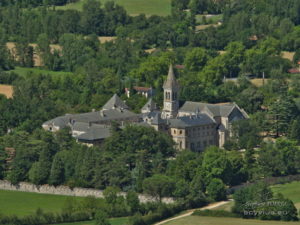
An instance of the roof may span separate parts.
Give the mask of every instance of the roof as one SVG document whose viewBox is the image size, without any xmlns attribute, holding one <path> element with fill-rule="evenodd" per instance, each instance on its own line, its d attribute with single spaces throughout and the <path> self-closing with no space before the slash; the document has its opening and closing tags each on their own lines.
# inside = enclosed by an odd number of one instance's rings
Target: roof
<svg viewBox="0 0 300 225">
<path fill-rule="evenodd" d="M 151 124 L 156 125 L 162 124 L 166 122 L 165 120 L 161 118 L 161 113 L 160 112 L 156 114 L 153 119 L 151 123 Z"/>
<path fill-rule="evenodd" d="M 58 127 L 61 129 L 66 127 L 69 123 L 71 124 L 75 124 L 79 122 L 84 123 L 94 123 L 112 120 L 116 120 L 129 118 L 138 117 L 139 115 L 132 112 L 126 109 L 116 108 L 117 109 L 100 110 L 102 111 L 91 112 L 79 114 L 66 114 L 65 116 L 61 116 L 48 121 L 43 124 L 44 125 L 53 125 Z M 77 125 L 80 126 L 80 123 Z"/>
<path fill-rule="evenodd" d="M 170 127 L 175 128 L 183 128 L 196 126 L 212 124 L 215 124 L 215 122 L 212 118 L 205 114 L 196 114 L 198 115 L 189 116 L 179 117 L 175 119 L 170 119 L 168 120 L 169 124 Z"/>
<path fill-rule="evenodd" d="M 167 79 L 166 80 L 164 83 L 163 87 L 164 89 L 179 88 L 179 85 L 177 81 L 176 80 L 174 72 L 173 67 L 174 66 L 170 65 Z"/>
<path fill-rule="evenodd" d="M 107 125 L 96 124 L 90 123 L 80 122 L 76 122 L 72 125 L 72 129 L 73 131 L 88 132 L 91 128 L 94 129 L 107 128 Z"/>
<path fill-rule="evenodd" d="M 70 120 L 70 116 L 68 115 L 64 115 L 66 116 L 60 116 L 50 120 L 43 123 L 43 125 L 51 125 L 61 128 L 59 129 L 65 128 Z"/>
<path fill-rule="evenodd" d="M 175 68 L 178 69 L 185 69 L 185 66 L 183 65 L 175 65 Z"/>
<path fill-rule="evenodd" d="M 195 112 L 199 109 L 202 112 L 206 112 L 212 116 L 214 117 L 219 116 L 223 117 L 227 117 L 235 107 L 237 107 L 238 106 L 234 103 L 228 103 L 216 104 L 212 104 L 196 102 L 186 101 L 184 105 L 179 109 L 179 112 Z"/>
<path fill-rule="evenodd" d="M 291 68 L 293 69 L 289 69 L 288 72 L 292 74 L 296 74 L 300 73 L 300 70 L 297 68 Z"/>
<path fill-rule="evenodd" d="M 79 139 L 77 140 L 86 141 L 90 141 L 101 140 L 107 138 L 111 136 L 111 131 L 110 127 L 106 127 L 98 126 L 93 125 L 93 126 L 88 127 L 87 131 L 85 133 L 81 134 L 75 138 Z"/>
<path fill-rule="evenodd" d="M 129 109 L 129 108 L 120 98 L 117 94 L 114 94 L 110 100 L 108 100 L 108 101 L 103 107 L 104 110 L 113 109 L 118 108 Z"/>
<path fill-rule="evenodd" d="M 151 97 L 148 102 L 142 107 L 141 111 L 148 111 L 150 112 L 157 109 L 156 104 L 152 99 Z"/>
<path fill-rule="evenodd" d="M 137 91 L 147 92 L 152 90 L 152 88 L 150 87 L 144 87 L 134 86 L 133 89 Z"/>
</svg>

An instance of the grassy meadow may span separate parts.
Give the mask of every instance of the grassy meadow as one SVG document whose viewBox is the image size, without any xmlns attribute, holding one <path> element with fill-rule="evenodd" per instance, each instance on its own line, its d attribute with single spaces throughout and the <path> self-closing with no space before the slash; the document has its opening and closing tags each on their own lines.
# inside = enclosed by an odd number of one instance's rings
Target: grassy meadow
<svg viewBox="0 0 300 225">
<path fill-rule="evenodd" d="M 40 194 L 24 192 L 0 190 L 0 214 L 5 215 L 13 215 L 22 216 L 29 215 L 35 213 L 38 208 L 41 208 L 45 212 L 60 212 L 63 207 L 65 203 L 66 199 L 71 198 L 80 199 L 84 199 L 80 197 L 61 196 L 59 195 Z"/>
<path fill-rule="evenodd" d="M 271 221 L 251 220 L 246 219 L 232 218 L 223 218 L 211 217 L 193 216 L 190 216 L 172 221 L 165 223 L 167 225 L 300 225 L 300 222 L 291 222 Z"/>
<path fill-rule="evenodd" d="M 145 14 L 149 16 L 152 15 L 166 16 L 171 14 L 171 0 L 114 0 L 116 3 L 124 7 L 130 15 L 134 15 Z M 81 0 L 75 3 L 71 3 L 64 6 L 60 6 L 56 8 L 58 9 L 70 9 L 81 10 L 83 5 L 86 0 Z M 103 4 L 109 0 L 98 0 Z"/>
<path fill-rule="evenodd" d="M 38 68 L 31 68 L 19 67 L 15 67 L 15 69 L 10 71 L 13 72 L 14 72 L 20 76 L 25 78 L 25 77 L 33 75 L 37 75 L 40 74 L 53 76 L 54 78 L 58 78 L 65 75 L 69 75 L 73 74 L 71 72 L 55 71 L 46 70 Z"/>
<path fill-rule="evenodd" d="M 295 182 L 297 181 L 285 184 L 281 184 L 273 186 L 272 187 L 273 192 L 275 193 L 279 193 L 283 194 L 286 198 L 288 198 L 293 201 L 298 210 L 300 210 L 300 182 Z"/>
</svg>

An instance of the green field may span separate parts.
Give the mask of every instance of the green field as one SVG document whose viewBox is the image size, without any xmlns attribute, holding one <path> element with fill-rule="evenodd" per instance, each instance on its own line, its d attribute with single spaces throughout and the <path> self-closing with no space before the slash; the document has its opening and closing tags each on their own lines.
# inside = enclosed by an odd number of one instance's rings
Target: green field
<svg viewBox="0 0 300 225">
<path fill-rule="evenodd" d="M 171 0 L 114 0 L 116 3 L 124 7 L 130 15 L 146 14 L 147 15 L 158 15 L 163 16 L 170 15 L 171 11 Z M 67 4 L 68 5 L 56 7 L 58 8 L 56 9 L 70 9 L 81 10 L 83 5 L 86 0 L 80 0 L 79 2 Z M 103 5 L 104 3 L 109 0 L 100 0 Z"/>
<path fill-rule="evenodd" d="M 15 215 L 20 216 L 29 215 L 35 213 L 36 209 L 41 208 L 45 212 L 59 212 L 65 204 L 66 199 L 71 198 L 84 199 L 80 197 L 74 197 L 54 195 L 42 194 L 22 192 L 16 191 L 12 191 L 0 190 L 0 214 L 7 215 Z"/>
<path fill-rule="evenodd" d="M 279 193 L 283 194 L 286 198 L 288 198 L 293 201 L 297 208 L 300 210 L 300 182 L 291 182 L 293 183 L 282 184 L 273 186 L 272 189 L 274 193 Z"/>
<path fill-rule="evenodd" d="M 14 72 L 23 77 L 26 77 L 30 75 L 35 75 L 39 74 L 50 75 L 56 78 L 58 78 L 65 75 L 69 75 L 73 74 L 71 72 L 55 71 L 45 70 L 37 68 L 29 68 L 19 67 L 15 67 L 15 69 L 10 71 L 13 72 Z"/>
<path fill-rule="evenodd" d="M 109 220 L 111 224 L 112 225 L 124 225 L 128 222 L 128 218 L 114 218 Z M 96 223 L 93 221 L 85 221 L 81 222 L 67 223 L 60 224 L 56 224 L 59 225 L 93 225 Z"/>
<path fill-rule="evenodd" d="M 189 216 L 177 220 L 171 221 L 164 224 L 173 225 L 299 225 L 300 223 L 300 222 L 286 222 L 270 221 L 252 220 L 233 218 L 223 218 L 209 217 L 193 216 Z"/>
</svg>

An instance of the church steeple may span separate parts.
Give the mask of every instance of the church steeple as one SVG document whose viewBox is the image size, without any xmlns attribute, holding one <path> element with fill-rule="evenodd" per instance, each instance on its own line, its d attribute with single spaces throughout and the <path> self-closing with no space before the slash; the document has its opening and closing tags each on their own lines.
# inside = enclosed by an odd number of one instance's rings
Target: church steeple
<svg viewBox="0 0 300 225">
<path fill-rule="evenodd" d="M 178 112 L 179 106 L 179 100 L 178 102 L 179 96 L 179 85 L 175 77 L 175 76 L 172 64 L 171 64 L 169 68 L 169 70 L 167 78 L 163 85 L 164 93 L 164 105 L 162 115 L 163 118 L 172 118 L 176 117 Z"/>
<path fill-rule="evenodd" d="M 168 76 L 165 82 L 164 83 L 163 88 L 166 89 L 179 88 L 179 84 L 178 83 L 176 80 L 174 72 L 173 66 L 174 65 L 170 64 L 169 69 Z"/>
</svg>

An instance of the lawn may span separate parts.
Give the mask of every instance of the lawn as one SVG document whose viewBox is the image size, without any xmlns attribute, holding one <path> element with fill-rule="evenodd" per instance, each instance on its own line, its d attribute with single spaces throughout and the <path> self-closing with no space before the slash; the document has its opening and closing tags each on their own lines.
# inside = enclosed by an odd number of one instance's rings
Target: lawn
<svg viewBox="0 0 300 225">
<path fill-rule="evenodd" d="M 13 72 L 14 72 L 23 77 L 25 77 L 33 75 L 42 74 L 46 75 L 50 75 L 56 78 L 58 78 L 65 75 L 69 75 L 73 74 L 71 72 L 55 71 L 45 70 L 37 68 L 29 68 L 19 67 L 15 67 L 15 69 L 10 71 Z"/>
<path fill-rule="evenodd" d="M 7 215 L 15 215 L 20 216 L 29 215 L 35 213 L 36 209 L 40 208 L 47 212 L 59 212 L 65 204 L 66 199 L 71 198 L 84 199 L 80 197 L 75 197 L 55 195 L 44 194 L 30 193 L 25 192 L 13 191 L 0 190 L 0 214 Z"/>
<path fill-rule="evenodd" d="M 109 221 L 111 224 L 112 225 L 124 225 L 128 222 L 128 218 L 124 217 L 122 218 L 114 218 L 109 220 Z M 58 225 L 93 225 L 96 223 L 93 221 L 85 221 L 81 222 L 67 223 L 59 224 L 55 224 Z"/>
<path fill-rule="evenodd" d="M 177 220 L 171 221 L 164 224 L 173 225 L 300 225 L 300 222 L 288 222 L 270 221 L 252 220 L 233 218 L 223 218 L 209 217 L 193 216 L 189 216 Z"/>
<path fill-rule="evenodd" d="M 147 15 L 158 15 L 163 16 L 170 15 L 171 11 L 171 0 L 114 0 L 116 3 L 124 7 L 130 15 L 146 14 Z M 86 0 L 81 0 L 75 3 L 71 3 L 64 6 L 60 6 L 56 8 L 58 9 L 70 9 L 81 10 L 83 5 Z M 102 4 L 110 0 L 100 0 Z"/>
<path fill-rule="evenodd" d="M 279 193 L 283 194 L 286 198 L 288 198 L 293 201 L 297 208 L 300 210 L 300 182 L 298 181 L 299 182 L 295 182 L 284 184 L 283 184 L 272 186 L 272 189 L 274 193 Z"/>
</svg>

